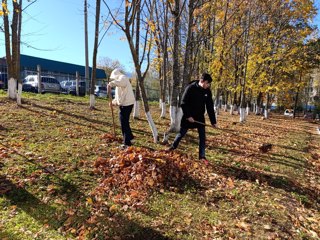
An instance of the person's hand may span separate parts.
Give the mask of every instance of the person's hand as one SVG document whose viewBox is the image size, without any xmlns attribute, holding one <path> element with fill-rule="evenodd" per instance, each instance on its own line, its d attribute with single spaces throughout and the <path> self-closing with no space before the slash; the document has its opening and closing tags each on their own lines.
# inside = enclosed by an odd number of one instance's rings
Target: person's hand
<svg viewBox="0 0 320 240">
<path fill-rule="evenodd" d="M 187 118 L 187 119 L 189 122 L 194 123 L 194 119 L 191 117 Z"/>
<path fill-rule="evenodd" d="M 108 83 L 107 88 L 108 92 L 111 91 L 111 85 L 109 84 Z"/>
</svg>

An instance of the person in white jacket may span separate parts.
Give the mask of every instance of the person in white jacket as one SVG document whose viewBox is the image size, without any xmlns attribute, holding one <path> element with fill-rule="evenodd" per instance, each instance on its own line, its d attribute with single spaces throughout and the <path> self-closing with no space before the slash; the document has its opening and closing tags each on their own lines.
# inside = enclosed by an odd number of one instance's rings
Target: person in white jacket
<svg viewBox="0 0 320 240">
<path fill-rule="evenodd" d="M 112 90 L 110 89 L 115 86 L 115 97 L 112 102 L 113 105 L 118 105 L 120 110 L 119 112 L 119 116 L 121 127 L 123 138 L 124 147 L 130 146 L 132 145 L 132 141 L 134 137 L 131 129 L 129 119 L 130 119 L 130 115 L 132 111 L 135 99 L 132 87 L 128 77 L 123 74 L 120 69 L 116 68 L 112 72 L 110 76 L 110 81 L 108 85 L 108 92 Z"/>
</svg>

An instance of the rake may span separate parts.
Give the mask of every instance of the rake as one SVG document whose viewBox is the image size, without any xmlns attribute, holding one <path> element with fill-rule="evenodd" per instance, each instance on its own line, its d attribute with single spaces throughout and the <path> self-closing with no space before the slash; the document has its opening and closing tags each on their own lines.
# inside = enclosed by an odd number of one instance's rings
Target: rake
<svg viewBox="0 0 320 240">
<path fill-rule="evenodd" d="M 264 153 L 269 152 L 267 151 L 271 150 L 273 145 L 270 143 L 262 143 L 249 138 L 244 137 L 229 130 L 225 129 L 217 128 L 210 125 L 206 124 L 205 123 L 194 120 L 194 122 L 200 124 L 204 126 L 206 126 L 217 129 L 224 132 L 227 132 L 235 136 L 240 137 L 248 141 L 254 142 L 262 145 L 260 147 L 259 145 L 259 150 Z"/>
</svg>

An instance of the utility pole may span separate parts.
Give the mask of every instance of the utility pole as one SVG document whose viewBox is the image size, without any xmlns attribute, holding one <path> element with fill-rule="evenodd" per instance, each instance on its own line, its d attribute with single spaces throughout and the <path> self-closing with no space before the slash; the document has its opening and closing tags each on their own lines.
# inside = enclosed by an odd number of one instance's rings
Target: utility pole
<svg viewBox="0 0 320 240">
<path fill-rule="evenodd" d="M 84 22 L 85 40 L 85 78 L 86 86 L 89 86 L 89 64 L 88 47 L 88 25 L 87 8 L 87 0 L 84 0 Z"/>
</svg>

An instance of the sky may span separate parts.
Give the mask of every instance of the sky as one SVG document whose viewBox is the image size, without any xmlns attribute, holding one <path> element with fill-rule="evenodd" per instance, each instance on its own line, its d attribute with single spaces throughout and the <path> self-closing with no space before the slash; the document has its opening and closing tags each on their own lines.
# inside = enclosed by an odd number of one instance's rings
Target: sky
<svg viewBox="0 0 320 240">
<path fill-rule="evenodd" d="M 27 55 L 64 62 L 81 65 L 85 65 L 84 34 L 84 25 L 83 0 L 39 0 L 35 3 L 27 8 L 23 16 L 22 35 L 22 40 L 21 53 Z M 128 44 L 125 40 L 125 36 L 119 29 L 111 28 L 102 40 L 98 50 L 98 62 L 105 57 L 115 60 L 119 60 L 121 64 L 125 66 L 127 72 L 132 72 L 134 68 L 131 55 Z M 95 4 L 95 0 L 88 0 L 89 5 L 88 14 L 89 19 L 88 24 L 89 31 L 88 35 L 89 43 L 89 65 L 92 66 L 92 56 L 94 37 L 94 26 Z M 0 33 L 0 57 L 5 56 L 4 36 Z M 118 0 L 106 0 L 113 7 L 117 6 L 122 1 Z M 316 17 L 314 23 L 320 27 L 320 12 Z M 102 6 L 101 17 L 106 16 L 107 12 L 106 8 Z M 315 4 L 318 9 L 320 8 L 320 0 L 316 0 Z M 28 1 L 24 1 L 25 7 Z"/>
<path fill-rule="evenodd" d="M 35 3 L 27 8 L 23 16 L 22 35 L 22 40 L 21 53 L 27 55 L 80 65 L 85 65 L 84 28 L 83 0 L 39 0 Z M 123 33 L 119 29 L 111 28 L 102 40 L 99 46 L 97 61 L 105 57 L 115 60 L 119 60 L 122 65 L 124 65 L 127 71 L 132 71 L 133 65 L 129 48 Z M 95 0 L 88 0 L 89 5 L 88 14 L 88 20 L 89 60 L 89 65 L 92 66 L 92 56 L 94 41 L 94 30 Z M 4 36 L 0 33 L 0 57 L 5 56 Z M 113 5 L 121 2 L 120 0 L 106 0 Z M 101 16 L 106 16 L 107 12 L 105 7 L 102 7 Z M 24 1 L 24 7 L 27 6 L 27 1 Z M 102 30 L 100 37 L 104 32 Z"/>
</svg>

